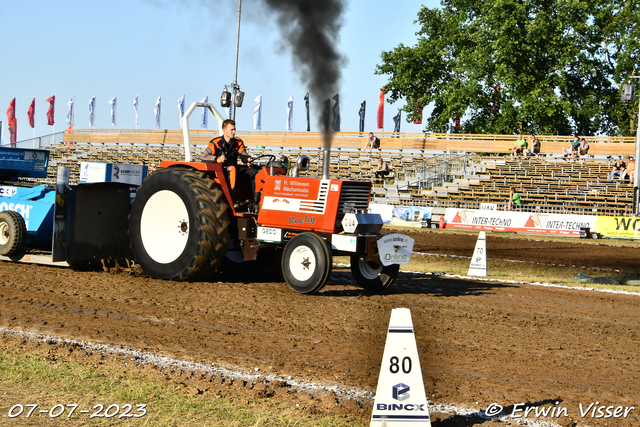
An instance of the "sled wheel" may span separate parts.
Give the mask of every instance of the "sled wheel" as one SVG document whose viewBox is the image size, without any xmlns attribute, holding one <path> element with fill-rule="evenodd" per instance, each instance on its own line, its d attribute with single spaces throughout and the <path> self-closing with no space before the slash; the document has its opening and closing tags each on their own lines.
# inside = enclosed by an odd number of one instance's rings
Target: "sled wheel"
<svg viewBox="0 0 640 427">
<path fill-rule="evenodd" d="M 304 294 L 311 294 L 316 293 L 324 287 L 328 280 L 331 273 L 332 265 L 332 255 L 327 245 L 323 239 L 317 235 L 312 233 L 302 233 L 292 238 L 285 247 L 282 257 L 282 273 L 289 286 L 297 292 Z"/>
<path fill-rule="evenodd" d="M 11 256 L 18 255 L 23 253 L 27 234 L 24 218 L 18 212 L 12 211 L 4 211 L 0 213 L 0 255 L 11 257 Z"/>
<path fill-rule="evenodd" d="M 146 273 L 156 278 L 187 281 L 206 279 L 221 263 L 226 251 L 226 244 L 229 238 L 228 228 L 230 223 L 227 213 L 228 208 L 221 190 L 214 181 L 201 172 L 182 168 L 167 168 L 156 172 L 148 177 L 139 189 L 133 201 L 129 221 L 129 232 L 132 252 L 136 261 Z"/>
<path fill-rule="evenodd" d="M 381 264 L 366 260 L 364 255 L 351 255 L 351 272 L 357 284 L 364 289 L 376 292 L 387 289 L 395 280 L 399 272 L 399 264 L 393 264 L 385 267 Z"/>
</svg>

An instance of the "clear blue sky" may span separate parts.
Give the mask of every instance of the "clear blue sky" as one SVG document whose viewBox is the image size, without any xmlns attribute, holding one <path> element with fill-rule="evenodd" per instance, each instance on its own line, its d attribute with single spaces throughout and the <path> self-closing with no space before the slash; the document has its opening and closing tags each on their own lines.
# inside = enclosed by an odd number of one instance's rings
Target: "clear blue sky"
<svg viewBox="0 0 640 427">
<path fill-rule="evenodd" d="M 27 111 L 32 99 L 36 98 L 35 136 L 51 133 L 52 127 L 46 123 L 47 98 L 56 95 L 55 131 L 66 129 L 67 102 L 75 94 L 75 127 L 89 127 L 88 102 L 96 95 L 96 128 L 111 128 L 109 100 L 117 95 L 117 128 L 135 128 L 133 99 L 139 95 L 139 128 L 155 128 L 153 108 L 158 95 L 162 96 L 162 129 L 179 129 L 178 99 L 185 93 L 187 105 L 208 95 L 211 102 L 226 116 L 219 106 L 220 95 L 225 84 L 233 83 L 237 13 L 237 0 L 108 0 L 22 1 L 0 0 L 0 36 L 3 41 L 0 95 L 0 119 L 3 123 L 5 144 L 9 138 L 5 111 L 15 96 L 18 124 L 18 141 L 32 137 L 34 133 L 27 120 Z M 386 82 L 386 77 L 373 75 L 382 51 L 390 50 L 399 44 L 415 45 L 417 26 L 413 24 L 421 6 L 438 7 L 438 0 L 419 1 L 345 0 L 344 24 L 340 36 L 339 51 L 348 58 L 340 88 L 340 105 L 343 131 L 357 131 L 360 102 L 367 100 L 365 128 L 374 132 L 379 90 Z M 242 13 L 238 83 L 246 94 L 243 107 L 237 110 L 238 129 L 250 130 L 253 126 L 254 97 L 263 95 L 262 130 L 285 131 L 286 105 L 290 94 L 294 96 L 294 131 L 306 130 L 304 96 L 308 90 L 293 69 L 291 56 L 283 46 L 273 15 L 265 15 L 256 5 L 257 0 L 243 0 Z M 393 130 L 393 117 L 401 104 L 385 104 L 385 131 Z M 403 112 L 402 131 L 420 132 L 422 126 L 406 123 Z M 199 129 L 200 112 L 191 117 L 190 128 Z M 312 131 L 317 129 L 312 117 Z"/>
</svg>

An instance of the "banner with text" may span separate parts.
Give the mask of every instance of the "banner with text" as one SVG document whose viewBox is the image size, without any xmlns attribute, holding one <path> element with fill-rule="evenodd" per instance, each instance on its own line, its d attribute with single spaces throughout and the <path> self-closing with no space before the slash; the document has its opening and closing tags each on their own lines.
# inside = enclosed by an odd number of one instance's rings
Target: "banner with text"
<svg viewBox="0 0 640 427">
<path fill-rule="evenodd" d="M 602 216 L 598 216 L 596 221 L 595 228 L 590 231 L 596 232 L 604 237 L 627 238 L 640 238 L 640 218 L 634 217 L 622 217 Z"/>
<path fill-rule="evenodd" d="M 454 228 L 476 230 L 518 232 L 578 236 L 581 228 L 589 228 L 594 231 L 597 216 L 543 213 L 483 210 L 470 210 L 451 208 L 447 208 L 445 216 L 446 228 Z"/>
</svg>

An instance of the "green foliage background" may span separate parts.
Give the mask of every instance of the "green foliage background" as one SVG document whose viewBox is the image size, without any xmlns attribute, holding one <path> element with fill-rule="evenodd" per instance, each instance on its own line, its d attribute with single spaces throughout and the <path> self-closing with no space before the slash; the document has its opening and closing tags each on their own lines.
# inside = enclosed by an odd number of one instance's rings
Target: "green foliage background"
<svg viewBox="0 0 640 427">
<path fill-rule="evenodd" d="M 420 26 L 417 43 L 411 47 L 402 45 L 381 54 L 382 63 L 376 67 L 376 74 L 389 75 L 389 81 L 385 88 L 389 102 L 406 99 L 407 120 L 411 122 L 424 105 L 432 104 L 434 108 L 426 124 L 427 131 L 444 132 L 450 129 L 452 119 L 461 118 L 459 132 L 496 134 L 527 133 L 571 135 L 635 135 L 635 119 L 638 103 L 627 105 L 620 101 L 620 87 L 636 71 L 636 62 L 640 52 L 640 0 L 441 0 L 442 9 L 421 8 L 416 21 Z"/>
</svg>

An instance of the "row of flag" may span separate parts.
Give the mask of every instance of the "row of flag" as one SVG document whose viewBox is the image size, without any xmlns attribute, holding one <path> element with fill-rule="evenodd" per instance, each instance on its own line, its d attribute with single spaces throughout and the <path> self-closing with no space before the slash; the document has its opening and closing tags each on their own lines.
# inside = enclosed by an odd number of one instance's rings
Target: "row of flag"
<svg viewBox="0 0 640 427">
<path fill-rule="evenodd" d="M 324 104 L 323 117 L 324 128 L 336 131 L 341 131 L 341 123 L 339 103 L 339 93 L 332 98 L 335 102 L 331 108 L 331 100 L 327 99 Z M 16 97 L 10 103 L 7 113 L 11 143 L 15 144 L 17 138 Z M 253 130 L 261 130 L 262 95 L 258 95 L 255 99 L 256 104 L 253 116 Z M 378 129 L 383 129 L 384 109 L 384 88 L 380 92 L 380 99 L 377 110 L 376 123 Z M 294 98 L 292 94 L 287 102 L 286 113 L 287 111 L 286 131 L 292 131 Z M 49 105 L 46 116 L 48 125 L 54 126 L 55 96 L 51 96 L 46 101 Z M 88 104 L 89 126 L 95 129 L 96 96 L 90 99 Z M 66 121 L 68 128 L 72 128 L 74 123 L 75 95 L 68 102 L 68 110 Z M 161 129 L 161 95 L 156 100 L 154 108 L 156 129 Z M 117 115 L 117 97 L 113 97 L 110 101 L 111 126 L 116 127 Z M 359 113 L 359 131 L 364 133 L 365 123 L 366 100 L 361 103 Z M 180 119 L 180 125 L 182 128 L 182 121 L 185 111 L 185 96 L 184 94 L 177 100 Z M 306 115 L 306 130 L 310 132 L 309 93 L 304 96 Z M 30 105 L 27 113 L 30 126 L 34 129 L 35 97 Z M 208 129 L 208 118 L 207 109 L 202 109 L 201 128 Z M 400 110 L 394 118 L 394 132 L 400 132 Z M 138 95 L 133 101 L 133 108 L 135 112 L 136 130 L 138 126 Z M 227 117 L 231 118 L 232 114 L 233 102 L 227 109 Z M 413 124 L 421 124 L 421 117 L 417 117 Z M 201 100 L 208 103 L 208 94 Z M 332 111 L 334 117 L 330 117 Z"/>
<path fill-rule="evenodd" d="M 12 144 L 15 144 L 17 137 L 17 128 L 16 105 L 16 98 L 12 99 L 7 110 L 8 126 L 10 134 L 10 139 Z M 47 119 L 47 124 L 53 126 L 54 124 L 55 100 L 55 95 L 47 99 L 46 101 L 49 105 L 46 115 Z M 35 127 L 34 119 L 35 115 L 35 97 L 29 107 L 27 113 L 29 125 L 33 128 Z"/>
</svg>

